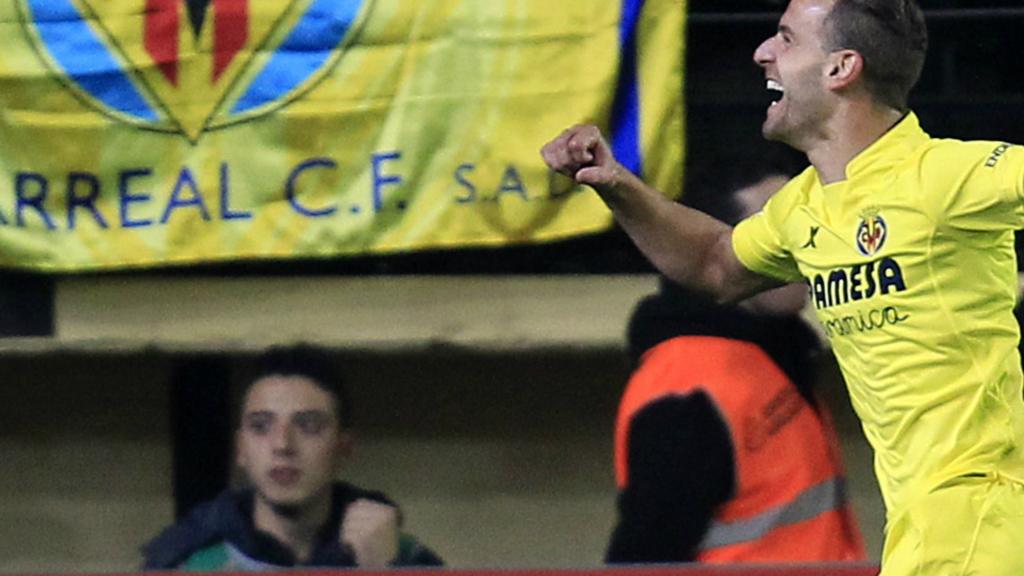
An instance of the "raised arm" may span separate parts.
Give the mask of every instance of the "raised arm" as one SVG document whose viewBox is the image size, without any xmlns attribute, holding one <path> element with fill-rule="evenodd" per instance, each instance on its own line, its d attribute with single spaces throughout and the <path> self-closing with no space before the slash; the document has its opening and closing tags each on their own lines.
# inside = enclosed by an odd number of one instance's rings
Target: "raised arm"
<svg viewBox="0 0 1024 576">
<path fill-rule="evenodd" d="M 682 285 L 705 293 L 721 302 L 737 301 L 779 283 L 747 270 L 734 253 L 731 240 L 732 227 L 701 212 L 676 203 L 645 183 L 619 163 L 597 127 L 590 125 L 579 125 L 568 129 L 543 147 L 542 156 L 551 168 L 595 190 L 612 211 L 616 220 L 642 252 L 665 276 Z"/>
</svg>

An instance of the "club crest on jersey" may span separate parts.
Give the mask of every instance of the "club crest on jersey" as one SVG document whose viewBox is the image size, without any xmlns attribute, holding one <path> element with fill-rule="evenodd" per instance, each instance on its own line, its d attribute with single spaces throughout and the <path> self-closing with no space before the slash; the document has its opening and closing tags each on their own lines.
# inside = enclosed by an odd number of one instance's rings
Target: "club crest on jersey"
<svg viewBox="0 0 1024 576">
<path fill-rule="evenodd" d="M 275 2 L 251 0 L 18 0 L 24 25 L 41 59 L 80 100 L 111 118 L 150 130 L 179 133 L 195 143 L 205 132 L 268 114 L 288 104 L 316 85 L 339 58 L 345 44 L 372 0 L 279 0 Z"/>
<path fill-rule="evenodd" d="M 878 253 L 884 245 L 888 234 L 888 229 L 885 220 L 876 212 L 870 212 L 862 215 L 856 234 L 856 244 L 859 252 L 865 256 L 871 256 Z"/>
</svg>

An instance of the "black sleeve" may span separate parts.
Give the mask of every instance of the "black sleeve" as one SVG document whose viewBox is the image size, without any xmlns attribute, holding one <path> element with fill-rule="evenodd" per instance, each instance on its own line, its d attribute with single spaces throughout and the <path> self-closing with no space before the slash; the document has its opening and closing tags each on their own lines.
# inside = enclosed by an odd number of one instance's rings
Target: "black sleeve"
<svg viewBox="0 0 1024 576">
<path fill-rule="evenodd" d="M 686 396 L 669 396 L 654 401 L 636 414 L 630 424 L 628 452 L 629 482 L 618 498 L 619 521 L 612 535 L 606 557 L 607 563 L 659 563 L 692 561 L 717 507 L 731 497 L 734 487 L 733 449 L 728 429 L 719 412 L 705 393 L 697 392 Z"/>
</svg>

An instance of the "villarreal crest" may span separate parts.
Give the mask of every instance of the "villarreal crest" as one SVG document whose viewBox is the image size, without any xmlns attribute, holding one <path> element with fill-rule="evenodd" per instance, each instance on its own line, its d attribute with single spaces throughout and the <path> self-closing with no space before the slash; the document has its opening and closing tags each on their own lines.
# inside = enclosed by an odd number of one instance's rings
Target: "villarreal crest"
<svg viewBox="0 0 1024 576">
<path fill-rule="evenodd" d="M 316 85 L 340 57 L 373 0 L 19 0 L 26 32 L 47 65 L 80 99 L 109 117 L 147 129 L 181 134 L 195 143 L 204 133 L 267 114 L 291 102 Z"/>
<path fill-rule="evenodd" d="M 861 218 L 856 234 L 856 244 L 859 252 L 865 256 L 871 256 L 879 252 L 884 245 L 888 234 L 888 227 L 884 219 L 878 213 L 866 213 Z"/>
</svg>

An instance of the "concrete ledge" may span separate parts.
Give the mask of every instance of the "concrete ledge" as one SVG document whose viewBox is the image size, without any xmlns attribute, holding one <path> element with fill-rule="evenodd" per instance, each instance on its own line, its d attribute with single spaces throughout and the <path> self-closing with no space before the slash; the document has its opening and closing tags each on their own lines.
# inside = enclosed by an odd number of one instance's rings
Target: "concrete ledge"
<svg viewBox="0 0 1024 576">
<path fill-rule="evenodd" d="M 385 352 L 445 349 L 487 352 L 498 351 L 622 349 L 626 321 L 636 301 L 657 288 L 655 275 L 584 275 L 576 276 L 430 276 L 330 277 L 71 277 L 58 280 L 55 298 L 55 337 L 0 339 L 0 351 L 31 354 L 54 352 L 124 353 L 151 350 L 178 352 L 203 351 L 254 351 L 276 343 L 307 341 L 334 348 Z"/>
</svg>

